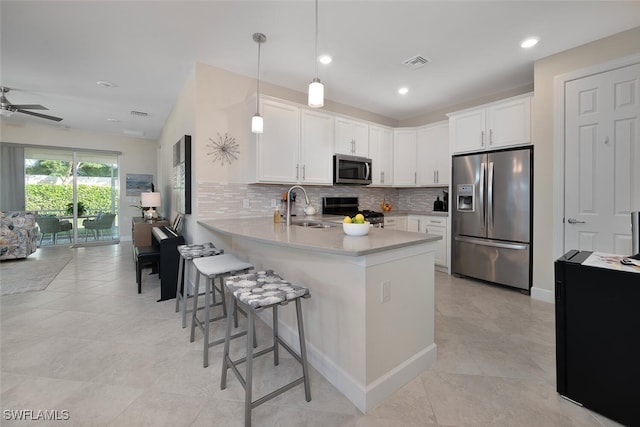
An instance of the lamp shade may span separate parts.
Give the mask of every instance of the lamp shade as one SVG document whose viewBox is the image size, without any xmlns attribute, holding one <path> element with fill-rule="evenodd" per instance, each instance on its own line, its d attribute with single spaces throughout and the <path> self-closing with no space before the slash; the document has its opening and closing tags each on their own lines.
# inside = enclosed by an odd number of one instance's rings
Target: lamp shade
<svg viewBox="0 0 640 427">
<path fill-rule="evenodd" d="M 145 208 L 153 208 L 161 206 L 161 194 L 158 192 L 141 192 L 141 206 Z"/>
<path fill-rule="evenodd" d="M 311 82 L 309 86 L 308 97 L 308 103 L 309 107 L 314 108 L 322 108 L 324 105 L 324 86 L 318 78 L 314 78 L 312 82 Z"/>
<path fill-rule="evenodd" d="M 252 118 L 251 128 L 253 133 L 263 133 L 263 117 L 256 113 Z"/>
</svg>

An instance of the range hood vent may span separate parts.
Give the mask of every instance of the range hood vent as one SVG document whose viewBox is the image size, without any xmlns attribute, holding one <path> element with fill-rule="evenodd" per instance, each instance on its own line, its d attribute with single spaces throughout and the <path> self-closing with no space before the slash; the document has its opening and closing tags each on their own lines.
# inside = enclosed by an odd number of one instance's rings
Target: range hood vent
<svg viewBox="0 0 640 427">
<path fill-rule="evenodd" d="M 431 60 L 421 55 L 416 55 L 402 62 L 402 64 L 411 69 L 418 69 L 431 62 Z"/>
</svg>

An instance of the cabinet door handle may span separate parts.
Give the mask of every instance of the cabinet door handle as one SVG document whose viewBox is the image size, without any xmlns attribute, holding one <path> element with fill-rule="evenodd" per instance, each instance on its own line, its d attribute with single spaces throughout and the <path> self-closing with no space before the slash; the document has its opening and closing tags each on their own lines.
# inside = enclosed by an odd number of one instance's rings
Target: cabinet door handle
<svg viewBox="0 0 640 427">
<path fill-rule="evenodd" d="M 306 178 L 306 165 L 307 164 L 303 165 L 302 172 L 303 170 L 302 176 L 303 182 Z"/>
<path fill-rule="evenodd" d="M 299 178 L 299 166 L 297 163 L 296 168 L 296 180 L 300 179 Z"/>
<path fill-rule="evenodd" d="M 414 172 L 414 184 L 417 184 L 417 172 Z"/>
<path fill-rule="evenodd" d="M 484 131 L 481 131 L 481 145 L 483 148 L 485 144 L 484 143 Z"/>
<path fill-rule="evenodd" d="M 380 172 L 380 179 L 381 183 L 384 183 L 384 172 Z"/>
<path fill-rule="evenodd" d="M 439 170 L 436 170 L 436 182 L 439 183 Z"/>
<path fill-rule="evenodd" d="M 489 131 L 489 145 L 491 146 L 493 143 L 493 131 L 491 128 Z"/>
</svg>

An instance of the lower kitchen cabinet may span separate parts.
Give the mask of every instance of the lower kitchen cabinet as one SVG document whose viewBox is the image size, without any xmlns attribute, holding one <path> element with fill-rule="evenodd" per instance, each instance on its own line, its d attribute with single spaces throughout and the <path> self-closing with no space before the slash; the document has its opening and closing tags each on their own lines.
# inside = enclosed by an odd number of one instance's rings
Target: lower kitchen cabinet
<svg viewBox="0 0 640 427">
<path fill-rule="evenodd" d="M 387 229 L 406 231 L 407 229 L 407 216 L 385 216 L 384 223 L 384 228 Z"/>
<path fill-rule="evenodd" d="M 447 270 L 449 266 L 448 241 L 448 218 L 439 216 L 413 215 L 408 215 L 407 220 L 407 231 L 425 233 L 442 236 L 442 239 L 437 242 L 437 247 L 435 255 L 435 262 L 436 266 L 442 267 Z M 385 229 L 386 227 L 386 217 L 385 219 Z"/>
</svg>

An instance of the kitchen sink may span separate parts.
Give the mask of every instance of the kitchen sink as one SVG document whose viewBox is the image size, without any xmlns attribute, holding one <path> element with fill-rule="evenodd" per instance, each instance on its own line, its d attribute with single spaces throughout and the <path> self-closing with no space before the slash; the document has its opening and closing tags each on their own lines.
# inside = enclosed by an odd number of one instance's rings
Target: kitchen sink
<svg viewBox="0 0 640 427">
<path fill-rule="evenodd" d="M 337 225 L 327 222 L 317 221 L 303 220 L 300 220 L 296 221 L 292 221 L 292 225 L 309 228 L 331 228 L 336 226 Z"/>
</svg>

